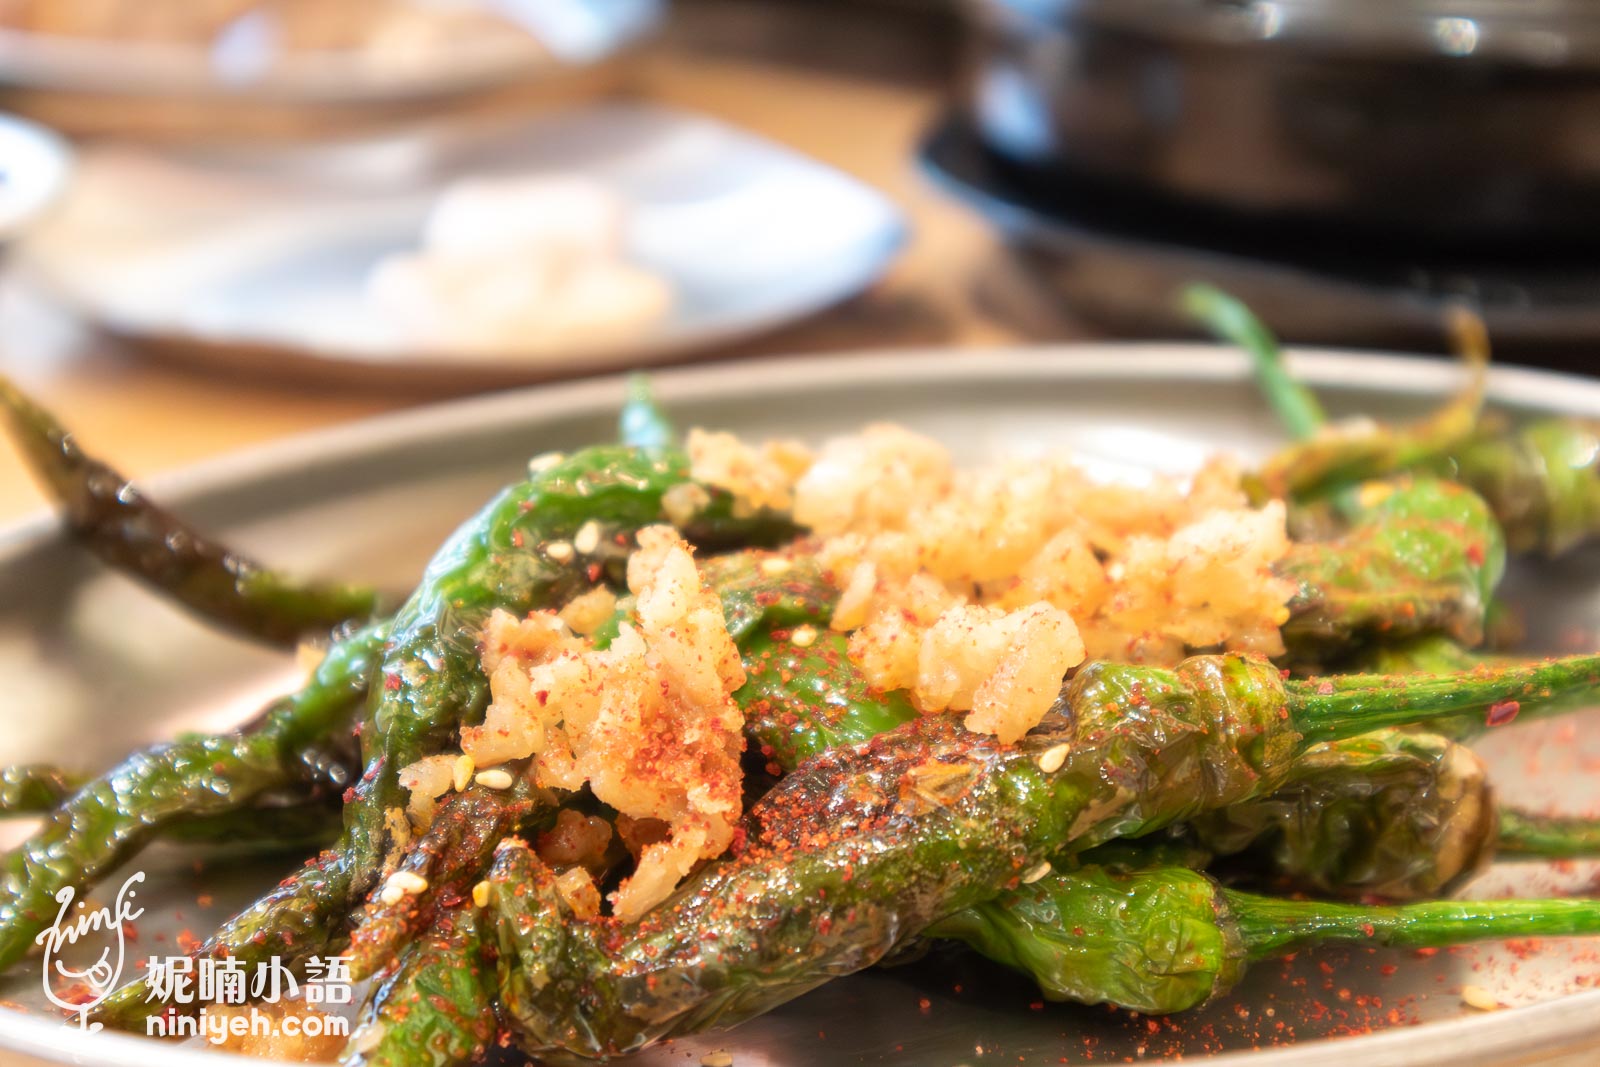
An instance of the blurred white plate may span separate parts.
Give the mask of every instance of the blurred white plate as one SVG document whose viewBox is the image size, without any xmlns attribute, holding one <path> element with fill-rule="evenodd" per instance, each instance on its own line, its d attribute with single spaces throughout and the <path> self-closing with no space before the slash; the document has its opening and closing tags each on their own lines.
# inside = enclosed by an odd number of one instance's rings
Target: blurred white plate
<svg viewBox="0 0 1600 1067">
<path fill-rule="evenodd" d="M 878 276 L 903 242 L 906 228 L 899 210 L 881 194 L 833 168 L 704 117 L 654 107 L 617 105 L 529 121 L 254 157 L 245 152 L 156 156 L 144 150 L 105 148 L 85 153 L 73 194 L 55 216 L 17 249 L 23 269 L 90 320 L 123 337 L 159 345 L 163 353 L 223 368 L 246 367 L 299 377 L 461 388 L 572 375 L 663 361 L 770 329 L 853 296 Z M 630 204 L 629 258 L 666 279 L 675 290 L 675 310 L 652 332 L 630 340 L 552 354 L 489 357 L 420 350 L 397 332 L 364 296 L 364 275 L 379 257 L 417 246 L 425 214 L 441 186 L 460 176 L 541 173 L 580 172 L 615 189 Z"/>
<path fill-rule="evenodd" d="M 0 241 L 11 240 L 36 221 L 58 198 L 66 187 L 71 170 L 71 150 L 61 138 L 34 123 L 0 112 Z"/>
<path fill-rule="evenodd" d="M 453 94 L 596 62 L 638 39 L 659 21 L 664 0 L 491 0 L 480 5 L 505 21 L 428 39 L 425 5 L 404 40 L 377 41 L 365 48 L 283 51 L 267 8 L 242 16 L 210 42 L 137 41 L 43 33 L 0 27 L 0 84 L 30 89 L 144 98 L 242 99 L 310 104 L 374 103 Z"/>
</svg>

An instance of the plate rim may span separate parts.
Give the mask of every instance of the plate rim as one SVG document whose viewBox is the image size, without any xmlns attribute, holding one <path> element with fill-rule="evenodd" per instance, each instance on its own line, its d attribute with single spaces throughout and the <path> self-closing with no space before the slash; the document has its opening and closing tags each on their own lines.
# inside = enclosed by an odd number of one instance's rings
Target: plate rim
<svg viewBox="0 0 1600 1067">
<path fill-rule="evenodd" d="M 893 385 L 910 372 L 930 382 L 1120 380 L 1134 383 L 1172 378 L 1202 382 L 1242 382 L 1251 376 L 1247 356 L 1224 345 L 1184 342 L 1079 342 L 961 349 L 932 347 L 743 360 L 651 372 L 663 401 L 783 395 L 784 386 L 828 374 L 836 385 Z M 624 393 L 626 376 L 610 376 L 426 404 L 250 446 L 140 480 L 154 496 L 180 507 L 251 480 L 381 455 L 402 446 L 447 439 L 468 430 L 614 410 Z M 1487 1067 L 1515 1054 L 1519 1061 L 1600 1047 L 1600 989 L 1495 1012 L 1351 1037 L 1323 1038 L 1288 1046 L 1227 1053 L 1204 1061 L 1217 1067 L 1347 1067 L 1350 1056 L 1361 1056 L 1364 1067 L 1409 1067 L 1420 1064 Z M 82 1034 L 54 1017 L 0 1008 L 0 1047 L 41 1059 L 118 1067 L 212 1067 L 265 1061 L 210 1049 L 177 1046 L 125 1033 Z M 1297 375 L 1314 385 L 1390 392 L 1424 399 L 1446 393 L 1462 380 L 1462 364 L 1445 358 L 1355 350 L 1291 348 L 1287 355 Z M 1488 398 L 1556 413 L 1600 418 L 1600 382 L 1542 369 L 1503 365 L 1489 370 Z M 18 554 L 65 537 L 53 514 L 46 510 L 0 524 L 0 568 L 11 565 Z"/>
<path fill-rule="evenodd" d="M 24 91 L 75 93 L 138 101 L 193 100 L 215 96 L 231 101 L 285 105 L 370 106 L 457 95 L 518 80 L 551 80 L 629 51 L 659 29 L 664 12 L 663 0 L 612 1 L 601 13 L 607 37 L 604 48 L 587 55 L 563 54 L 530 32 L 509 24 L 494 33 L 498 40 L 469 42 L 469 64 L 458 63 L 460 56 L 439 55 L 415 67 L 389 69 L 373 63 L 358 50 L 307 50 L 251 80 L 230 81 L 211 70 L 205 45 L 179 42 L 147 42 L 130 45 L 112 38 L 55 34 L 0 26 L 0 83 Z M 119 57 L 109 70 L 97 69 L 109 57 Z"/>
</svg>

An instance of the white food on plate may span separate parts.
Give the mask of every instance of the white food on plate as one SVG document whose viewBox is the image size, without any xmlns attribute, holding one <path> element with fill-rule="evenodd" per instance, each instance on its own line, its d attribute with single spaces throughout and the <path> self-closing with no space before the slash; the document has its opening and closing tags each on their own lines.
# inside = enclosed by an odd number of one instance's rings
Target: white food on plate
<svg viewBox="0 0 1600 1067">
<path fill-rule="evenodd" d="M 467 355 L 509 355 L 620 343 L 644 334 L 671 311 L 672 294 L 664 279 L 626 260 L 627 204 L 606 186 L 575 176 L 467 180 L 449 187 L 434 205 L 424 226 L 421 249 L 382 258 L 367 278 L 367 297 L 411 345 Z"/>
</svg>

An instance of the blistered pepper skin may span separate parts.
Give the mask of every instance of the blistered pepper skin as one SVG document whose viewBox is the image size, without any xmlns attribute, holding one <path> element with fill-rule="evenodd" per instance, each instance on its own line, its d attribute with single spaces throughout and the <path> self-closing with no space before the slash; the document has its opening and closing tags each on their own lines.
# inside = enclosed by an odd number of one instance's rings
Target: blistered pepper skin
<svg viewBox="0 0 1600 1067">
<path fill-rule="evenodd" d="M 1285 880 L 1294 891 L 1333 896 L 1411 900 L 1446 895 L 1482 871 L 1493 857 L 1497 841 L 1497 807 L 1484 764 L 1465 747 L 1439 735 L 1388 728 L 1355 738 L 1316 745 L 1295 758 L 1293 770 L 1284 786 L 1271 794 L 1199 816 L 1188 827 L 1195 842 L 1218 855 L 1232 857 L 1227 866 Z"/>
<path fill-rule="evenodd" d="M 482 920 L 470 900 L 440 911 L 423 934 L 407 944 L 395 960 L 394 972 L 383 977 L 370 998 L 339 1062 L 346 1067 L 453 1067 L 482 1057 L 493 1041 L 497 1027 L 492 1000 L 492 968 L 485 959 Z"/>
<path fill-rule="evenodd" d="M 553 606 L 604 577 L 619 578 L 634 530 L 666 519 L 663 496 L 674 487 L 688 484 L 687 459 L 673 451 L 601 446 L 566 457 L 503 492 L 455 533 L 432 559 L 415 593 L 390 622 L 372 682 L 361 736 L 364 771 L 344 807 L 345 832 L 323 859 L 306 867 L 221 928 L 198 951 L 254 961 L 276 953 L 301 960 L 307 952 L 283 953 L 279 929 L 299 945 L 325 945 L 343 936 L 342 920 L 376 884 L 389 844 L 384 813 L 406 803 L 397 771 L 418 758 L 451 748 L 457 728 L 482 714 L 489 688 L 478 661 L 479 632 L 496 607 L 517 613 Z M 789 540 L 794 531 L 784 518 L 763 514 L 734 518 L 727 496 L 707 491 L 704 506 L 682 525 L 684 536 L 707 548 Z M 143 984 L 136 981 L 103 1002 L 98 1016 L 108 1025 L 133 1026 L 145 1015 Z M 593 552 L 563 551 L 591 521 L 596 525 Z"/>
<path fill-rule="evenodd" d="M 1164 1014 L 1191 1009 L 1234 987 L 1247 966 L 1247 949 L 1229 917 L 1225 899 L 1217 884 L 1203 873 L 1175 867 L 1117 873 L 1097 866 L 1056 871 L 933 925 L 930 935 L 961 941 L 990 959 L 1033 977 L 1046 999 L 1091 1004 L 1106 1003 L 1149 1014 Z"/>
<path fill-rule="evenodd" d="M 1482 640 L 1485 617 L 1505 566 L 1505 544 L 1497 524 L 1481 497 L 1459 485 L 1426 477 L 1400 484 L 1373 484 L 1348 530 L 1331 542 L 1297 543 L 1278 565 L 1279 574 L 1298 583 L 1282 633 L 1294 656 L 1311 659 L 1343 651 L 1364 640 L 1387 642 L 1440 631 L 1469 646 Z"/>
<path fill-rule="evenodd" d="M 680 894 L 633 927 L 567 918 L 548 873 L 527 850 L 508 846 L 496 861 L 501 997 L 526 1051 L 596 1057 L 633 1050 L 664 1036 L 730 1023 L 758 1014 L 834 976 L 868 967 L 939 918 L 984 900 L 1059 849 L 1084 847 L 1115 834 L 1152 830 L 1215 804 L 1234 802 L 1272 784 L 1279 772 L 1263 762 L 1291 754 L 1296 741 L 1278 672 L 1262 660 L 1213 656 L 1171 672 L 1116 668 L 1088 669 L 1067 688 L 1056 712 L 1016 747 L 967 732 L 949 717 L 921 717 L 857 747 L 833 750 L 803 764 L 746 814 L 742 852 L 705 868 Z"/>
<path fill-rule="evenodd" d="M 1046 999 L 1110 1004 L 1154 1015 L 1195 1008 L 1236 986 L 1250 962 L 1335 943 L 1412 948 L 1434 948 L 1509 937 L 1590 935 L 1600 932 L 1600 900 L 1434 901 L 1396 906 L 1333 903 L 1258 896 L 1222 888 L 1202 873 L 1170 865 L 1119 871 L 1087 866 L 1052 872 L 933 927 L 933 933 L 962 940 L 986 956 L 1034 978 Z"/>
</svg>

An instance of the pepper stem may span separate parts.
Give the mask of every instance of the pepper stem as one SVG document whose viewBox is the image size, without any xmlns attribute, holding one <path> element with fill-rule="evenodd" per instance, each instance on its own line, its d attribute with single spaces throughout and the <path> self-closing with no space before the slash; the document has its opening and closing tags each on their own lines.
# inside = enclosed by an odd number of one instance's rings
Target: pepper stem
<svg viewBox="0 0 1600 1067">
<path fill-rule="evenodd" d="M 1575 936 L 1600 935 L 1600 901 L 1585 899 L 1466 901 L 1440 901 L 1394 906 L 1381 906 L 1290 900 L 1222 890 L 1249 957 L 1258 961 L 1329 943 L 1353 943 L 1402 948 L 1442 947 L 1476 941 L 1543 936 Z"/>
<path fill-rule="evenodd" d="M 1497 849 L 1499 853 L 1509 856 L 1558 859 L 1600 856 L 1600 819 L 1578 816 L 1542 816 L 1511 808 L 1502 808 L 1499 815 L 1500 825 Z"/>
<path fill-rule="evenodd" d="M 1291 437 L 1297 440 L 1310 439 L 1328 420 L 1316 396 L 1305 386 L 1290 375 L 1284 364 L 1278 341 L 1266 326 L 1240 301 L 1219 289 L 1205 284 L 1193 284 L 1182 289 L 1181 300 L 1184 308 L 1220 339 L 1242 347 L 1250 357 L 1255 378 L 1262 393 Z"/>
<path fill-rule="evenodd" d="M 1306 744 L 1342 739 L 1384 727 L 1413 724 L 1437 717 L 1484 714 L 1489 726 L 1502 725 L 1514 718 L 1522 701 L 1545 701 L 1573 692 L 1600 686 L 1600 655 L 1587 655 L 1442 675 L 1348 675 L 1287 682 L 1288 708 Z"/>
</svg>

